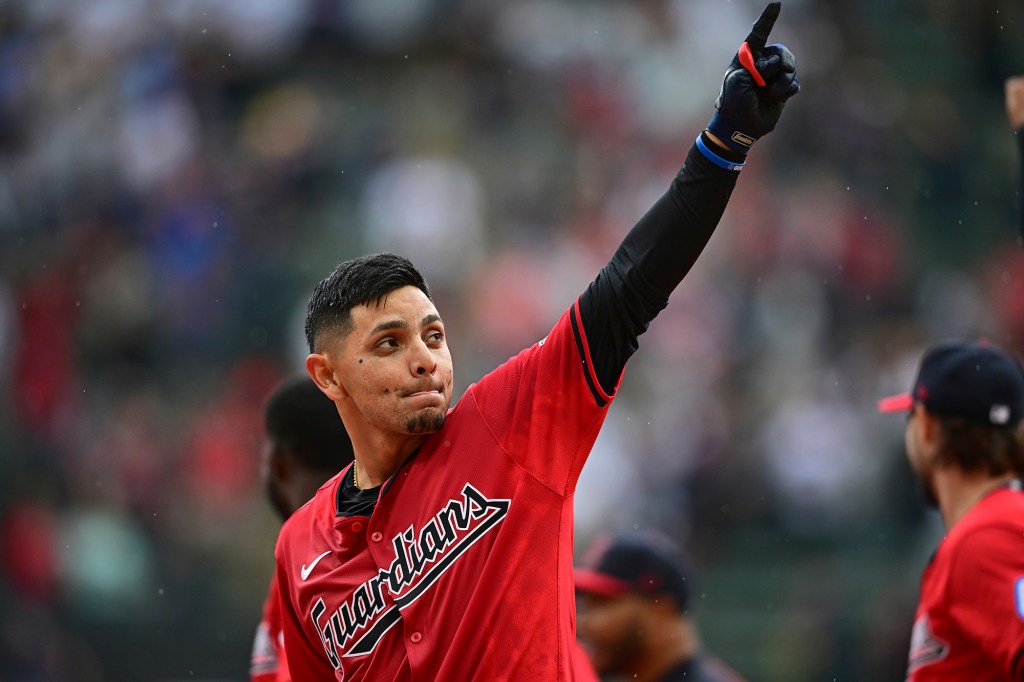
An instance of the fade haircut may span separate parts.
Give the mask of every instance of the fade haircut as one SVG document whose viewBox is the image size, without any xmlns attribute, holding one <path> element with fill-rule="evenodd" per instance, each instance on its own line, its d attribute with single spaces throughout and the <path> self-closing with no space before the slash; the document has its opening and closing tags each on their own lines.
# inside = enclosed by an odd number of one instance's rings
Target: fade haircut
<svg viewBox="0 0 1024 682">
<path fill-rule="evenodd" d="M 405 286 L 413 286 L 419 289 L 431 300 L 428 285 L 419 271 L 404 257 L 385 252 L 367 255 L 339 264 L 330 275 L 317 285 L 308 303 L 305 324 L 305 332 L 310 353 L 316 352 L 318 342 L 325 333 L 334 332 L 344 336 L 352 330 L 351 310 L 358 305 L 377 305 L 390 293 Z"/>
<path fill-rule="evenodd" d="M 352 444 L 335 405 L 307 375 L 297 375 L 283 382 L 272 394 L 267 401 L 264 412 L 264 425 L 267 436 L 274 441 L 275 445 L 308 471 L 334 474 L 346 466 L 354 457 Z"/>
</svg>

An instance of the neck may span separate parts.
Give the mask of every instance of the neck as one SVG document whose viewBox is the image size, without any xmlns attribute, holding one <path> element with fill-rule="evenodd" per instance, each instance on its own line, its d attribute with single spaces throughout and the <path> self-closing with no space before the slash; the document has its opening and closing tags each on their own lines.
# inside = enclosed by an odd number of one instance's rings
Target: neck
<svg viewBox="0 0 1024 682">
<path fill-rule="evenodd" d="M 379 438 L 352 438 L 355 457 L 354 469 L 357 488 L 368 489 L 381 485 L 391 477 L 398 469 L 419 447 L 425 439 L 424 435 L 394 437 L 392 434 L 387 434 L 393 437 Z"/>
<path fill-rule="evenodd" d="M 638 657 L 638 664 L 626 678 L 638 682 L 656 682 L 664 677 L 667 672 L 680 663 L 696 656 L 700 648 L 700 642 L 694 625 L 688 618 L 679 617 L 652 631 L 644 647 L 644 655 Z"/>
<path fill-rule="evenodd" d="M 411 434 L 389 431 L 370 423 L 351 401 L 342 401 L 337 403 L 341 419 L 352 442 L 355 459 L 354 469 L 358 489 L 368 489 L 377 487 L 389 479 L 407 459 L 413 453 L 417 450 L 429 434 Z"/>
<path fill-rule="evenodd" d="M 936 471 L 934 480 L 936 496 L 945 527 L 949 532 L 983 497 L 1012 480 L 1015 476 L 1011 473 L 1000 476 L 993 476 L 964 471 L 957 467 L 950 467 Z"/>
</svg>

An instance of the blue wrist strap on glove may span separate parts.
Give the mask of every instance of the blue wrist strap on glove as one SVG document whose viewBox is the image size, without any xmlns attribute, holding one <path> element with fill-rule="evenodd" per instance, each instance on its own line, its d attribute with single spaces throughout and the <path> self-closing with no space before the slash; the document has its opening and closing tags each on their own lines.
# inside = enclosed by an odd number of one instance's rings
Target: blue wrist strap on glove
<svg viewBox="0 0 1024 682">
<path fill-rule="evenodd" d="M 737 162 L 731 161 L 715 153 L 703 140 L 703 135 L 698 135 L 696 142 L 696 146 L 703 156 L 716 165 L 724 169 L 735 172 L 742 170 L 745 164 L 744 162 Z"/>
</svg>

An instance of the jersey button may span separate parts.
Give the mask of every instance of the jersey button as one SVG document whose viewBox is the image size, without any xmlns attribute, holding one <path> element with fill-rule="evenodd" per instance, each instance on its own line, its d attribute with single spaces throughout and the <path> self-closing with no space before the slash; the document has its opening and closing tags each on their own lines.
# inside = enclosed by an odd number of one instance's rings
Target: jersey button
<svg viewBox="0 0 1024 682">
<path fill-rule="evenodd" d="M 374 542 L 379 542 L 383 539 L 383 535 L 381 532 L 377 531 L 378 532 L 373 532 L 371 535 L 371 540 Z"/>
<path fill-rule="evenodd" d="M 414 632 L 410 635 L 410 639 L 413 643 L 417 643 L 421 641 L 422 637 L 421 633 L 419 632 Z"/>
<path fill-rule="evenodd" d="M 352 523 L 351 527 L 352 531 L 356 532 L 360 532 L 363 528 L 363 523 L 358 521 Z"/>
</svg>

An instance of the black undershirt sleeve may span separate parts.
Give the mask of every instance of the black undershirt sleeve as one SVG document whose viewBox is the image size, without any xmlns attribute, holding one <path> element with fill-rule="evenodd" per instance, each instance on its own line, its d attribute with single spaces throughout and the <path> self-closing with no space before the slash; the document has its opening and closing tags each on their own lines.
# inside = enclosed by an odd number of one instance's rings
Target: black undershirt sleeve
<svg viewBox="0 0 1024 682">
<path fill-rule="evenodd" d="M 588 345 L 595 375 L 605 394 L 612 394 L 627 360 L 638 349 L 638 337 L 647 329 L 650 322 L 667 304 L 669 296 L 693 265 L 708 242 L 724 211 L 739 173 L 721 168 L 706 159 L 694 145 L 666 194 L 658 200 L 629 232 L 610 261 L 579 298 L 580 319 Z"/>
</svg>

